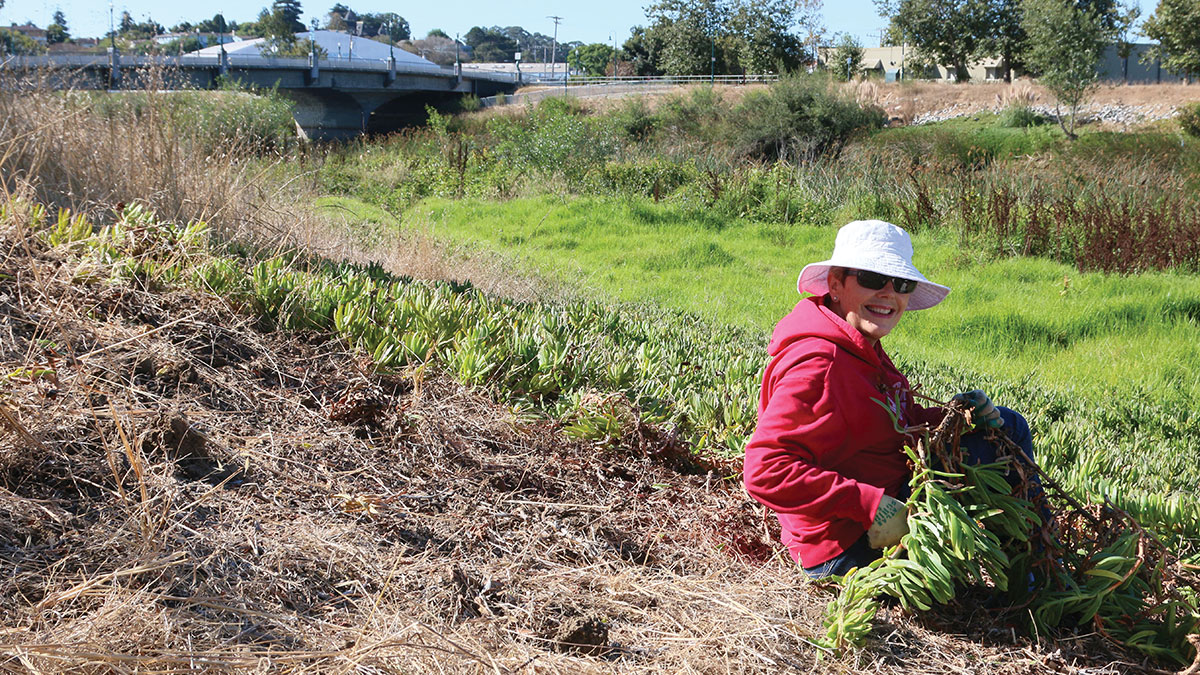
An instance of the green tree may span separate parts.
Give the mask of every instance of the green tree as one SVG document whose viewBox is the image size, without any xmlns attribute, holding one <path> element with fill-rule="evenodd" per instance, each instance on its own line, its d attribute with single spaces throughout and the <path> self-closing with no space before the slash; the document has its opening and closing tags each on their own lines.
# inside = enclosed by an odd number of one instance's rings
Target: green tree
<svg viewBox="0 0 1200 675">
<path fill-rule="evenodd" d="M 302 8 L 299 0 L 274 0 L 272 7 L 272 15 L 278 17 L 277 22 L 288 31 L 294 33 L 305 31 L 305 25 L 299 20 L 302 13 Z"/>
<path fill-rule="evenodd" d="M 572 68 L 583 71 L 592 76 L 604 76 L 613 61 L 614 51 L 611 46 L 601 43 L 592 43 L 577 47 L 568 54 L 568 63 Z"/>
<path fill-rule="evenodd" d="M 829 67 L 838 80 L 849 81 L 859 73 L 864 59 L 864 50 L 855 37 L 849 34 L 844 34 L 830 57 Z"/>
<path fill-rule="evenodd" d="M 57 44 L 65 42 L 71 37 L 64 26 L 57 23 L 50 23 L 46 29 L 46 44 Z"/>
<path fill-rule="evenodd" d="M 1159 43 L 1146 52 L 1143 58 L 1149 60 L 1161 59 L 1162 65 L 1170 72 L 1191 77 L 1200 76 L 1200 0 L 1161 0 L 1153 14 L 1147 19 L 1142 28 L 1143 35 Z"/>
<path fill-rule="evenodd" d="M 362 35 L 370 37 L 381 37 L 392 42 L 409 39 L 410 35 L 409 23 L 404 18 L 393 12 L 369 13 L 360 15 L 358 20 L 362 22 Z"/>
<path fill-rule="evenodd" d="M 231 29 L 222 14 L 219 13 L 214 15 L 211 19 L 207 19 L 200 22 L 195 26 L 200 32 L 209 33 L 228 33 Z M 233 24 L 233 28 L 236 28 L 236 24 Z"/>
<path fill-rule="evenodd" d="M 794 0 L 740 0 L 732 6 L 728 21 L 728 30 L 734 41 L 728 48 L 736 57 L 738 68 L 744 73 L 762 73 L 776 71 L 788 71 L 796 69 L 804 59 L 805 53 L 800 38 L 790 32 L 791 26 L 796 22 L 797 4 Z"/>
<path fill-rule="evenodd" d="M 1023 26 L 1021 4 L 1020 0 L 994 0 L 994 32 L 986 51 L 993 55 L 1000 57 L 1005 67 L 1004 78 L 1005 82 L 1011 82 L 1012 70 L 1024 68 L 1024 56 L 1027 46 L 1028 37 Z"/>
<path fill-rule="evenodd" d="M 296 30 L 286 11 L 281 8 L 277 7 L 271 10 L 263 9 L 258 18 L 257 27 L 265 41 L 261 51 L 265 54 L 280 56 L 299 56 L 300 52 L 297 46 Z M 285 2 L 290 0 L 280 0 Z"/>
<path fill-rule="evenodd" d="M 65 42 L 69 40 L 70 36 L 66 18 L 64 13 L 60 9 L 56 9 L 52 16 L 52 21 L 47 27 L 47 44 L 57 44 Z"/>
<path fill-rule="evenodd" d="M 326 16 L 326 22 L 324 28 L 333 31 L 348 31 L 348 21 L 353 21 L 353 11 L 348 7 L 341 3 L 336 3 L 329 11 Z"/>
<path fill-rule="evenodd" d="M 724 0 L 662 0 L 646 8 L 646 16 L 652 22 L 646 33 L 652 35 L 657 48 L 653 54 L 656 68 L 667 74 L 678 75 L 705 74 L 709 72 L 715 55 L 717 36 L 725 28 L 731 5 Z"/>
<path fill-rule="evenodd" d="M 996 11 L 992 3 L 984 0 L 876 0 L 882 15 L 891 17 L 893 35 L 913 45 L 915 53 L 911 61 L 918 65 L 943 64 L 954 67 L 957 82 L 969 81 L 968 65 L 988 53 L 994 45 Z"/>
<path fill-rule="evenodd" d="M 1039 74 L 1039 82 L 1048 88 L 1056 97 L 1056 113 L 1061 127 L 1069 139 L 1077 139 L 1075 131 L 1079 111 L 1098 85 L 1097 65 L 1111 36 L 1102 18 L 1095 10 L 1077 6 L 1072 0 L 1022 0 L 1024 28 L 1029 37 L 1029 47 L 1025 56 L 1029 66 Z"/>
<path fill-rule="evenodd" d="M 1122 81 L 1128 83 L 1128 63 L 1133 51 L 1134 44 L 1131 39 L 1133 28 L 1142 13 L 1139 5 L 1131 4 L 1120 12 L 1115 32 L 1117 53 L 1122 62 Z"/>
<path fill-rule="evenodd" d="M 0 28 L 0 53 L 8 54 L 29 55 L 39 54 L 45 51 L 43 46 L 37 42 L 21 33 L 5 28 Z"/>
<path fill-rule="evenodd" d="M 520 50 L 520 44 L 508 37 L 500 27 L 485 28 L 476 26 L 470 29 L 463 38 L 464 43 L 472 49 L 474 60 L 481 62 L 513 62 L 516 51 Z"/>
<path fill-rule="evenodd" d="M 442 30 L 438 28 L 434 28 L 429 31 L 426 36 L 427 39 L 432 38 L 441 38 L 450 39 L 450 36 Z"/>
<path fill-rule="evenodd" d="M 620 50 L 619 59 L 630 64 L 634 74 L 639 76 L 658 75 L 662 72 L 657 68 L 657 51 L 661 49 L 656 35 L 648 32 L 644 27 L 633 27 L 631 35 L 622 46 Z"/>
</svg>

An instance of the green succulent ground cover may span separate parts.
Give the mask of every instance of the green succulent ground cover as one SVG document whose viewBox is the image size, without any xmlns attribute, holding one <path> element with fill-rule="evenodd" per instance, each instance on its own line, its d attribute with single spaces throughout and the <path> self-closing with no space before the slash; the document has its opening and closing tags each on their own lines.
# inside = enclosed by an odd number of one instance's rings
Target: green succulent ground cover
<svg viewBox="0 0 1200 675">
<path fill-rule="evenodd" d="M 1071 144 L 1051 125 L 1016 128 L 992 115 L 842 138 L 810 162 L 772 162 L 761 148 L 792 149 L 811 121 L 789 127 L 784 111 L 794 96 L 781 89 L 775 107 L 779 117 L 749 138 L 739 131 L 739 111 L 708 90 L 668 99 L 653 110 L 634 99 L 607 113 L 590 115 L 562 100 L 491 119 L 433 117 L 433 129 L 332 153 L 314 172 L 335 205 L 385 238 L 396 223 L 457 244 L 498 251 L 528 272 L 544 274 L 608 302 L 647 304 L 696 315 L 716 326 L 736 326 L 757 337 L 760 351 L 775 321 L 795 303 L 794 279 L 802 264 L 826 257 L 838 226 L 854 218 L 881 217 L 903 224 L 915 234 L 918 267 L 955 290 L 941 307 L 909 315 L 888 340 L 889 350 L 930 396 L 943 400 L 955 391 L 980 386 L 1032 419 L 1043 464 L 1095 502 L 1108 499 L 1180 535 L 1200 530 L 1195 491 L 1200 485 L 1200 417 L 1194 403 L 1200 395 L 1200 254 L 1186 243 L 1200 239 L 1192 197 L 1200 175 L 1200 144 L 1163 125 L 1127 134 L 1088 130 Z M 800 98 L 816 95 L 800 81 Z"/>
<path fill-rule="evenodd" d="M 1176 273 L 1148 273 L 1129 277 L 1077 272 L 1071 267 L 1041 259 L 991 259 L 964 255 L 951 233 L 925 232 L 914 236 L 918 268 L 955 289 L 936 309 L 908 314 L 887 341 L 890 353 L 927 395 L 943 401 L 955 392 L 980 386 L 1001 403 L 1026 413 L 1034 428 L 1040 461 L 1066 483 L 1097 501 L 1110 500 L 1181 535 L 1200 531 L 1200 469 L 1200 415 L 1193 403 L 1200 395 L 1200 277 Z M 504 252 L 518 264 L 622 303 L 659 306 L 697 316 L 714 326 L 733 325 L 759 338 L 748 357 L 765 364 L 765 341 L 773 324 L 797 302 L 794 279 L 804 262 L 822 260 L 832 248 L 836 228 L 774 225 L 751 221 L 695 219 L 679 207 L 632 199 L 540 197 L 502 202 L 474 200 L 426 200 L 403 215 L 403 220 L 429 234 Z M 360 218 L 387 218 L 386 214 L 344 198 L 332 202 Z"/>
</svg>

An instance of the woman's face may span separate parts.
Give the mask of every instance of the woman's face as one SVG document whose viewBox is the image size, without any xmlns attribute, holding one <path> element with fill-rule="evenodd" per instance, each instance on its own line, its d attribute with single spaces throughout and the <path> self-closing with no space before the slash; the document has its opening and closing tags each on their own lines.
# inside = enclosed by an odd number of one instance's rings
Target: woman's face
<svg viewBox="0 0 1200 675">
<path fill-rule="evenodd" d="M 831 309 L 873 343 L 887 335 L 896 325 L 906 309 L 910 295 L 896 292 L 890 279 L 880 290 L 871 290 L 860 285 L 856 276 L 846 274 L 845 270 L 831 269 L 828 278 L 828 284 L 832 301 Z"/>
</svg>

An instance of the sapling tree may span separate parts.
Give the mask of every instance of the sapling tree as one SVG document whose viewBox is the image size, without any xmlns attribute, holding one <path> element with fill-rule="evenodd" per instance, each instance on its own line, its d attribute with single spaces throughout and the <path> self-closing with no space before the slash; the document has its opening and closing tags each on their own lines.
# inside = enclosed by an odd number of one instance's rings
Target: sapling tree
<svg viewBox="0 0 1200 675">
<path fill-rule="evenodd" d="M 839 80 L 848 81 L 858 74 L 864 59 L 864 49 L 851 34 L 844 34 L 841 38 L 831 57 L 830 68 Z"/>
<path fill-rule="evenodd" d="M 1029 39 L 1026 60 L 1030 68 L 1039 75 L 1039 81 L 1055 95 L 1056 116 L 1063 131 L 1069 139 L 1075 140 L 1079 111 L 1098 87 L 1099 75 L 1097 67 L 1110 36 L 1102 17 L 1094 10 L 1078 6 L 1070 0 L 1022 0 L 1022 22 Z"/>
<path fill-rule="evenodd" d="M 892 23 L 891 31 L 912 44 L 916 53 L 911 62 L 920 65 L 943 64 L 953 67 L 956 82 L 965 82 L 970 79 L 969 64 L 989 52 L 993 42 L 997 13 L 990 0 L 875 0 L 881 16 L 889 17 Z"/>
</svg>

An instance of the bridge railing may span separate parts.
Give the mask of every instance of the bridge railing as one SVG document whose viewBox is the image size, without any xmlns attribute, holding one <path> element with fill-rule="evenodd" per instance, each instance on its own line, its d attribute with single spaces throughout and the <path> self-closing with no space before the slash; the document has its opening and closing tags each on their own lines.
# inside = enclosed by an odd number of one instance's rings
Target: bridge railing
<svg viewBox="0 0 1200 675">
<path fill-rule="evenodd" d="M 0 59 L 0 68 L 73 68 L 108 67 L 111 56 L 107 54 L 48 54 L 12 56 Z M 193 53 L 175 56 L 161 55 L 118 55 L 121 67 L 206 67 L 217 68 L 222 66 L 222 55 Z M 231 68 L 258 68 L 309 69 L 308 58 L 279 57 L 225 52 L 224 65 Z M 337 58 L 339 57 L 318 59 L 317 66 L 321 69 L 362 72 L 367 71 L 386 72 L 393 66 L 390 59 Z M 395 72 L 401 74 L 430 75 L 440 77 L 454 77 L 459 74 L 453 67 L 407 62 L 397 59 L 394 63 Z M 461 75 L 475 79 L 484 79 L 509 83 L 517 81 L 514 74 L 464 68 Z"/>
</svg>

